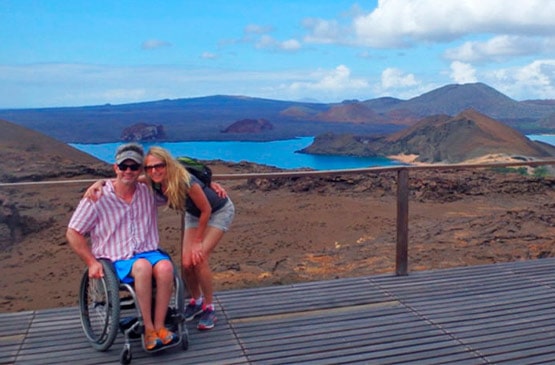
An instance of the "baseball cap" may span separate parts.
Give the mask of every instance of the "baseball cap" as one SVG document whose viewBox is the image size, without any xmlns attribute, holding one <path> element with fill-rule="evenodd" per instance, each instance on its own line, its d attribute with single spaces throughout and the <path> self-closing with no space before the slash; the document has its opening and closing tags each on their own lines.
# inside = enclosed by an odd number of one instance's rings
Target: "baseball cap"
<svg viewBox="0 0 555 365">
<path fill-rule="evenodd" d="M 116 151 L 115 158 L 117 165 L 129 159 L 137 163 L 143 165 L 144 151 L 142 146 L 136 143 L 128 143 L 119 146 Z"/>
</svg>

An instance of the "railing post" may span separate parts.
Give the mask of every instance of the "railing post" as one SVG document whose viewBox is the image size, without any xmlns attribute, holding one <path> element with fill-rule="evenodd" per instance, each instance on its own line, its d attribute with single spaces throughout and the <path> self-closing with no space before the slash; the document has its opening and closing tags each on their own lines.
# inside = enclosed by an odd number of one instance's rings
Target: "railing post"
<svg viewBox="0 0 555 365">
<path fill-rule="evenodd" d="M 408 212 L 409 190 L 409 170 L 406 168 L 402 168 L 398 170 L 397 179 L 397 230 L 396 253 L 396 276 L 404 276 L 408 275 Z"/>
</svg>

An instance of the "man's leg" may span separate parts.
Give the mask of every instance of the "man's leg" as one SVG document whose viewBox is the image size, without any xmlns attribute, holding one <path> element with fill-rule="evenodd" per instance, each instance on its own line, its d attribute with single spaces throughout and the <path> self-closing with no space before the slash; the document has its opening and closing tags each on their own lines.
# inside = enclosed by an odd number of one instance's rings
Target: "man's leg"
<svg viewBox="0 0 555 365">
<path fill-rule="evenodd" d="M 174 285 L 174 270 L 172 262 L 168 260 L 160 260 L 153 266 L 153 274 L 156 281 L 156 301 L 155 308 L 154 325 L 157 332 L 158 336 L 163 344 L 167 345 L 177 340 L 177 336 L 165 327 L 165 320 Z"/>
<path fill-rule="evenodd" d="M 157 335 L 152 318 L 152 267 L 149 261 L 145 259 L 138 259 L 133 265 L 131 272 L 131 274 L 134 279 L 134 285 L 137 298 L 141 311 L 145 328 L 145 346 L 147 350 L 152 350 L 162 345 L 161 342 Z"/>
<path fill-rule="evenodd" d="M 173 281 L 174 277 L 173 264 L 168 260 L 161 260 L 154 265 L 153 270 L 153 274 L 156 281 L 156 302 L 155 309 L 154 326 L 157 331 L 165 326 L 164 322 L 173 290 Z"/>
</svg>

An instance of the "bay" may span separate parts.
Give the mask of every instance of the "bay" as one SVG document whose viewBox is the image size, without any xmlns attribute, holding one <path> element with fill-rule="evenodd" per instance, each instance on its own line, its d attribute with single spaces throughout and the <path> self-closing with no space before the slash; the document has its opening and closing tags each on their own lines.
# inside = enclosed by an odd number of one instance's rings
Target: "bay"
<svg viewBox="0 0 555 365">
<path fill-rule="evenodd" d="M 166 143 L 143 143 L 145 151 L 152 145 L 160 146 L 170 151 L 174 157 L 181 156 L 188 156 L 203 160 L 220 160 L 237 163 L 243 161 L 266 165 L 284 169 L 311 168 L 317 170 L 336 170 L 358 168 L 404 165 L 397 161 L 385 158 L 301 154 L 295 152 L 310 145 L 313 141 L 314 137 L 302 137 L 293 139 L 266 142 L 227 141 L 170 142 Z M 115 150 L 121 143 L 90 144 L 69 144 L 76 148 L 109 163 L 113 163 Z"/>
<path fill-rule="evenodd" d="M 313 141 L 314 137 L 302 137 L 294 139 L 266 142 L 228 141 L 209 141 L 154 143 L 143 143 L 146 151 L 151 145 L 157 145 L 166 148 L 175 156 L 189 156 L 203 160 L 221 160 L 236 163 L 246 161 L 286 169 L 309 168 L 317 170 L 336 170 L 356 168 L 394 166 L 403 164 L 397 161 L 384 158 L 301 154 L 295 152 L 310 145 Z M 76 148 L 109 163 L 113 163 L 115 149 L 122 143 L 89 144 L 69 144 Z M 543 135 L 527 135 L 528 139 L 542 141 L 555 146 L 555 135 Z"/>
<path fill-rule="evenodd" d="M 555 135 L 549 134 L 540 134 L 538 135 L 527 135 L 528 138 L 532 140 L 544 142 L 552 145 L 555 146 Z"/>
</svg>

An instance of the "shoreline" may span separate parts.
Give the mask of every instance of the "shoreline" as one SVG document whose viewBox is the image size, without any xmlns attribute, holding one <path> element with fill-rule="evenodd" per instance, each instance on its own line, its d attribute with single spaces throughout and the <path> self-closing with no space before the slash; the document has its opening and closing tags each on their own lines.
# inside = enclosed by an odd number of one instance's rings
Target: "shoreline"
<svg viewBox="0 0 555 365">
<path fill-rule="evenodd" d="M 497 154 L 490 154 L 470 159 L 465 160 L 457 163 L 446 163 L 454 166 L 461 164 L 477 164 L 492 163 L 515 162 L 523 162 L 523 156 L 512 156 L 502 153 Z M 401 154 L 397 155 L 393 155 L 385 156 L 389 159 L 401 162 L 407 164 L 415 166 L 432 166 L 438 164 L 447 164 L 443 162 L 433 163 L 429 163 L 421 162 L 417 161 L 419 155 L 413 154 L 408 155 L 406 154 Z M 525 157 L 528 160 L 533 160 L 534 159 Z"/>
</svg>

